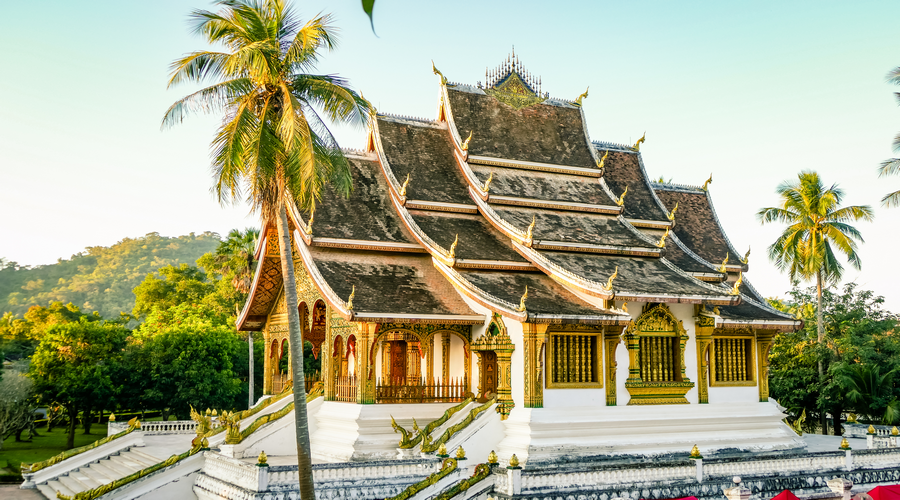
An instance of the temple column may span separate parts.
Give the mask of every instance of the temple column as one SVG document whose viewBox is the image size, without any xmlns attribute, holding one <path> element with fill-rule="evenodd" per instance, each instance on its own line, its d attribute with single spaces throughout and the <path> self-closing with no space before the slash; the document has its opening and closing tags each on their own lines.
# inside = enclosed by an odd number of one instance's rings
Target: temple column
<svg viewBox="0 0 900 500">
<path fill-rule="evenodd" d="M 629 375 L 626 382 L 638 383 L 642 383 L 639 362 L 640 337 L 636 332 L 632 331 L 625 334 L 625 343 L 628 350 L 629 358 Z"/>
<path fill-rule="evenodd" d="M 604 339 L 606 350 L 606 378 L 605 382 L 606 386 L 606 406 L 617 406 L 617 400 L 616 371 L 617 370 L 616 351 L 621 339 L 621 335 L 620 327 L 613 326 L 604 328 Z"/>
<path fill-rule="evenodd" d="M 377 323 L 362 322 L 358 324 L 358 332 L 356 336 L 356 355 L 355 374 L 357 382 L 357 403 L 362 404 L 371 404 L 375 403 L 375 389 L 374 360 L 372 360 L 374 336 L 377 325 Z"/>
<path fill-rule="evenodd" d="M 434 377 L 434 337 L 433 335 L 428 338 L 425 346 L 426 358 L 426 383 L 429 383 Z"/>
<path fill-rule="evenodd" d="M 523 323 L 524 343 L 524 408 L 543 408 L 543 374 L 541 358 L 541 351 L 546 339 L 546 333 L 549 325 L 545 324 Z"/>
<path fill-rule="evenodd" d="M 769 350 L 772 344 L 775 332 L 764 330 L 756 330 L 757 365 L 759 398 L 759 402 L 767 402 L 769 397 L 769 386 L 768 382 L 769 366 Z"/>
<path fill-rule="evenodd" d="M 464 393 L 468 393 L 471 392 L 472 383 L 471 382 L 471 352 L 470 345 L 464 341 L 463 345 L 464 363 L 464 382 L 465 388 Z"/>
<path fill-rule="evenodd" d="M 446 385 L 449 383 L 450 375 L 450 332 L 443 332 L 441 341 L 442 351 L 442 384 Z"/>
<path fill-rule="evenodd" d="M 407 359 L 407 379 L 406 381 L 407 385 L 418 385 L 420 378 L 421 367 L 420 346 L 419 342 L 408 342 Z"/>
<path fill-rule="evenodd" d="M 509 414 L 514 406 L 514 401 L 511 395 L 511 361 L 512 349 L 507 350 L 496 350 L 498 370 L 498 411 L 501 415 L 502 420 L 507 419 Z"/>
<path fill-rule="evenodd" d="M 390 373 L 391 359 L 390 361 L 391 353 L 390 351 L 391 347 L 391 343 L 388 341 L 381 341 L 382 349 L 382 353 L 381 374 L 382 384 L 387 385 L 391 385 Z"/>
<path fill-rule="evenodd" d="M 709 347 L 713 340 L 712 337 L 715 325 L 715 318 L 711 317 L 698 315 L 695 319 L 695 331 L 696 347 L 698 367 L 698 379 L 697 383 L 699 404 L 708 404 L 709 371 L 707 355 Z"/>
<path fill-rule="evenodd" d="M 480 397 L 483 391 L 482 386 L 482 378 L 484 377 L 484 373 L 482 365 L 482 351 L 474 351 L 473 349 L 472 353 L 477 357 L 476 361 L 479 373 L 479 378 L 477 381 L 475 394 L 476 398 Z"/>
</svg>

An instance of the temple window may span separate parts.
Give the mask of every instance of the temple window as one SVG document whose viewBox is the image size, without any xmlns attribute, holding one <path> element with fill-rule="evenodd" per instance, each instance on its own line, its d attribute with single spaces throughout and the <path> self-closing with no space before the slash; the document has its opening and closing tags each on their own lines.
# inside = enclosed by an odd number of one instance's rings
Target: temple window
<svg viewBox="0 0 900 500">
<path fill-rule="evenodd" d="M 753 348 L 753 339 L 745 337 L 714 337 L 710 357 L 711 385 L 755 385 L 754 355 Z"/>
<path fill-rule="evenodd" d="M 602 387 L 602 367 L 600 361 L 601 341 L 598 333 L 586 334 L 551 333 L 549 337 L 547 384 L 547 388 L 581 388 Z"/>
<path fill-rule="evenodd" d="M 675 335 L 644 335 L 639 338 L 639 362 L 641 379 L 645 382 L 672 382 L 681 381 L 681 357 L 679 337 Z"/>
</svg>

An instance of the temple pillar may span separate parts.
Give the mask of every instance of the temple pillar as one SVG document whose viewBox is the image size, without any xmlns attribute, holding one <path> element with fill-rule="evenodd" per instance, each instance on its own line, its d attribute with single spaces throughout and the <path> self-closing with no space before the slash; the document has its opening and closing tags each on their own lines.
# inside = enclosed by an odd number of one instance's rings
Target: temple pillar
<svg viewBox="0 0 900 500">
<path fill-rule="evenodd" d="M 382 353 L 381 374 L 382 384 L 387 385 L 391 384 L 390 366 L 391 360 L 391 352 L 390 354 L 391 343 L 388 341 L 381 341 L 382 349 Z"/>
<path fill-rule="evenodd" d="M 426 383 L 430 382 L 434 377 L 434 337 L 432 334 L 428 339 L 425 345 L 426 361 Z"/>
<path fill-rule="evenodd" d="M 362 404 L 375 404 L 375 386 L 374 361 L 373 357 L 374 352 L 373 345 L 377 323 L 362 322 L 358 324 L 358 332 L 356 336 L 356 354 L 355 373 L 357 384 L 357 403 Z"/>
<path fill-rule="evenodd" d="M 606 390 L 606 406 L 616 406 L 617 402 L 616 369 L 617 371 L 616 351 L 621 339 L 621 331 L 620 327 L 614 326 L 604 328 L 604 336 L 606 360 L 606 374 L 605 378 Z"/>
<path fill-rule="evenodd" d="M 443 332 L 441 340 L 442 354 L 442 384 L 449 384 L 450 374 L 450 332 Z"/>
<path fill-rule="evenodd" d="M 769 350 L 772 344 L 774 338 L 775 332 L 764 330 L 756 330 L 757 370 L 758 376 L 759 402 L 767 402 L 769 397 L 769 387 L 768 383 L 769 365 Z"/>
<path fill-rule="evenodd" d="M 498 370 L 498 412 L 501 413 L 501 419 L 506 420 L 514 405 L 514 401 L 511 395 L 511 361 L 512 349 L 507 350 L 496 350 Z"/>
<path fill-rule="evenodd" d="M 264 381 L 263 394 L 267 395 L 273 393 L 273 362 L 271 340 L 268 328 L 264 329 L 264 365 L 263 369 L 264 377 Z"/>
<path fill-rule="evenodd" d="M 712 336 L 715 326 L 715 318 L 698 314 L 695 320 L 695 334 L 698 369 L 698 378 L 697 382 L 698 394 L 698 399 L 700 404 L 708 404 L 709 373 L 707 355 L 709 347 L 713 340 Z"/>
<path fill-rule="evenodd" d="M 418 385 L 420 380 L 421 372 L 421 367 L 420 344 L 417 342 L 408 342 L 407 359 L 407 374 L 406 381 L 407 385 Z"/>
<path fill-rule="evenodd" d="M 543 408 L 543 374 L 541 354 L 542 348 L 546 340 L 546 333 L 549 325 L 545 324 L 523 323 L 524 343 L 524 408 Z"/>
<path fill-rule="evenodd" d="M 625 342 L 629 357 L 629 375 L 626 382 L 642 383 L 640 372 L 639 359 L 639 344 L 640 338 L 636 331 L 628 331 L 625 335 Z"/>
</svg>

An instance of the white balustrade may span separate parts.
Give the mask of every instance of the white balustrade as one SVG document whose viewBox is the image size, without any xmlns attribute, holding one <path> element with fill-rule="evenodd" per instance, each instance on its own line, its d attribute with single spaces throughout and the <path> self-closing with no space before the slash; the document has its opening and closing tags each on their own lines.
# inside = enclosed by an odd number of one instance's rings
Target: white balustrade
<svg viewBox="0 0 900 500">
<path fill-rule="evenodd" d="M 196 421 L 190 420 L 184 421 L 151 421 L 141 422 L 141 427 L 145 435 L 183 434 L 194 434 L 198 425 Z"/>
<path fill-rule="evenodd" d="M 209 476 L 232 484 L 251 491 L 265 491 L 266 487 L 264 483 L 264 478 L 259 477 L 265 473 L 265 467 L 258 467 L 257 465 L 226 457 L 218 453 L 206 452 L 205 455 L 206 460 L 203 469 L 203 473 Z"/>
</svg>

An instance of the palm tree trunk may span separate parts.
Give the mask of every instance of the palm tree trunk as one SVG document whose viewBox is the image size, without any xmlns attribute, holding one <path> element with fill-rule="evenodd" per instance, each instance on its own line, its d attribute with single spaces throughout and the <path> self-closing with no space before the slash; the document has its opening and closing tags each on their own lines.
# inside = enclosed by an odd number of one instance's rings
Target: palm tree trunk
<svg viewBox="0 0 900 500">
<path fill-rule="evenodd" d="M 301 500 L 316 500 L 312 473 L 304 374 L 303 342 L 298 307 L 298 303 L 292 250 L 285 205 L 282 203 L 278 211 L 277 228 L 279 239 L 280 254 L 288 316 L 290 359 L 293 376 L 293 390 L 300 495 Z"/>
<path fill-rule="evenodd" d="M 818 368 L 819 378 L 821 390 L 824 390 L 825 382 L 823 359 L 824 355 L 821 349 L 824 339 L 823 302 L 823 287 L 822 272 L 820 268 L 817 272 L 817 342 L 820 348 L 819 351 Z M 823 407 L 820 413 L 821 433 L 827 436 L 827 417 L 825 408 Z"/>
</svg>

